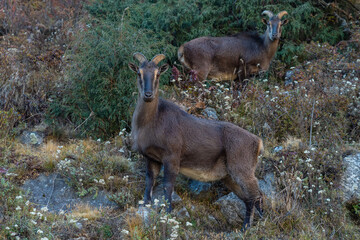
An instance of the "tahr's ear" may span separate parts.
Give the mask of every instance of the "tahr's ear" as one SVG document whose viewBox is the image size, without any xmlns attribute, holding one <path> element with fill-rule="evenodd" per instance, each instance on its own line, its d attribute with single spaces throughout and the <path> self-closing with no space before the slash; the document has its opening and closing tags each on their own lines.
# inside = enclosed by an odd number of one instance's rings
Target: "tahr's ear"
<svg viewBox="0 0 360 240">
<path fill-rule="evenodd" d="M 281 21 L 281 25 L 286 25 L 289 21 L 290 20 L 286 19 Z"/>
<path fill-rule="evenodd" d="M 168 64 L 165 64 L 161 66 L 160 65 L 159 70 L 160 74 L 164 73 L 165 72 L 168 70 L 169 66 Z"/>
<path fill-rule="evenodd" d="M 138 67 L 136 64 L 129 62 L 131 63 L 128 63 L 129 68 L 134 72 L 137 73 L 139 68 Z"/>
<path fill-rule="evenodd" d="M 262 22 L 266 25 L 268 25 L 268 21 L 264 18 L 262 18 Z"/>
</svg>

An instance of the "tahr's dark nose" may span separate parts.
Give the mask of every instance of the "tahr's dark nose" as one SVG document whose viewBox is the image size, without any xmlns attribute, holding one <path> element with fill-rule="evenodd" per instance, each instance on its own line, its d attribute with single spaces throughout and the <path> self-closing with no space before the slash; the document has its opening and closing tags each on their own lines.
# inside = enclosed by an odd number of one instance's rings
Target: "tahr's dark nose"
<svg viewBox="0 0 360 240">
<path fill-rule="evenodd" d="M 149 98 L 152 97 L 152 93 L 150 92 L 145 92 L 144 96 L 145 94 L 145 97 Z"/>
</svg>

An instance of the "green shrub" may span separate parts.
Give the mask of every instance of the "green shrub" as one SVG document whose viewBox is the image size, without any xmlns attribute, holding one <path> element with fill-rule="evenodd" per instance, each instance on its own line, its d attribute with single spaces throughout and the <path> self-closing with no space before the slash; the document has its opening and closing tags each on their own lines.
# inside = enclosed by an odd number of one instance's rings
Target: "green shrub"
<svg viewBox="0 0 360 240">
<path fill-rule="evenodd" d="M 133 61 L 132 54 L 137 51 L 141 51 L 149 58 L 151 57 L 161 49 L 166 49 L 166 45 L 161 41 L 154 41 L 151 37 L 151 32 L 147 30 L 141 30 L 133 28 L 128 24 L 127 16 L 123 15 L 124 21 L 117 23 L 106 21 L 100 21 L 94 18 L 89 19 L 86 28 L 78 34 L 77 40 L 72 44 L 72 50 L 68 52 L 68 57 L 71 62 L 66 70 L 66 80 L 55 100 L 50 106 L 49 111 L 49 120 L 51 121 L 57 118 L 69 119 L 73 124 L 75 129 L 77 129 L 80 136 L 108 136 L 117 133 L 129 123 L 131 118 L 131 114 L 135 101 L 136 82 L 134 74 L 129 70 L 127 65 L 129 61 Z"/>
</svg>

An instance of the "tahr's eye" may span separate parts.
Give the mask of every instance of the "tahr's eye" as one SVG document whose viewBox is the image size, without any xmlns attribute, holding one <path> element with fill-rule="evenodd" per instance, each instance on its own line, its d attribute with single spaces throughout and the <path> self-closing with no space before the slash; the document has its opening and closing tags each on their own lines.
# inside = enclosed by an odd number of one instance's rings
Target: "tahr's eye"
<svg viewBox="0 0 360 240">
<path fill-rule="evenodd" d="M 139 77 L 141 76 L 140 72 L 137 73 Z"/>
</svg>

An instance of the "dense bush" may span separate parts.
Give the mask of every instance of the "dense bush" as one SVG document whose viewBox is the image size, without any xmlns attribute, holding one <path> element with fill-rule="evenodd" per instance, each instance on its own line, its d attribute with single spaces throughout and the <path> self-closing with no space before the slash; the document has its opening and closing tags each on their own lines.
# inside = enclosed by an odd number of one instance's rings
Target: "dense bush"
<svg viewBox="0 0 360 240">
<path fill-rule="evenodd" d="M 72 46 L 72 50 L 68 52 L 67 61 L 71 62 L 66 70 L 65 79 L 64 83 L 59 88 L 58 95 L 54 96 L 55 100 L 50 106 L 50 120 L 62 117 L 68 119 L 74 125 L 74 129 L 79 129 L 82 136 L 87 135 L 104 136 L 116 133 L 130 122 L 132 109 L 135 99 L 135 87 L 136 85 L 135 76 L 128 68 L 128 62 L 133 61 L 132 54 L 137 51 L 142 51 L 149 59 L 160 49 L 167 50 L 166 44 L 162 41 L 154 41 L 150 36 L 153 34 L 147 30 L 136 29 L 128 24 L 126 12 L 125 11 L 120 22 L 116 23 L 107 20 L 101 21 L 95 18 L 88 19 L 86 26 L 81 30 Z"/>
</svg>

